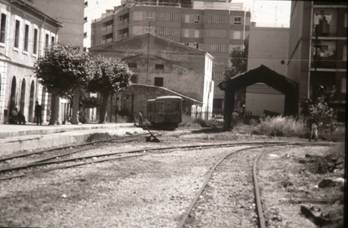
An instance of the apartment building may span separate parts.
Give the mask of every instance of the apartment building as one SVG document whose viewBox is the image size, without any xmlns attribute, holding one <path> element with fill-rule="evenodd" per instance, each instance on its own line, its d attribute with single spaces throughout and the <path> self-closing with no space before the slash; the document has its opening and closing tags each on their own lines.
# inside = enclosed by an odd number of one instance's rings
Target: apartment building
<svg viewBox="0 0 348 228">
<path fill-rule="evenodd" d="M 293 1 L 291 8 L 288 71 L 288 76 L 299 83 L 299 94 L 300 100 L 317 96 L 319 86 L 322 85 L 329 89 L 333 88 L 336 90 L 335 101 L 331 104 L 338 112 L 340 121 L 345 119 L 347 58 L 347 3 L 335 1 Z"/>
<path fill-rule="evenodd" d="M 84 31 L 84 20 L 85 0 L 25 0 L 32 3 L 34 7 L 49 15 L 56 20 L 61 22 L 63 26 L 59 31 L 60 43 L 76 47 L 83 47 Z"/>
<path fill-rule="evenodd" d="M 132 4 L 127 1 L 124 4 L 106 12 L 101 18 L 92 23 L 92 47 L 126 39 L 139 35 L 147 33 L 151 33 L 164 38 L 179 42 L 188 46 L 208 52 L 214 56 L 213 79 L 217 84 L 224 79 L 224 73 L 226 68 L 230 66 L 230 52 L 235 48 L 243 48 L 245 39 L 247 39 L 250 25 L 250 13 L 243 10 L 239 7 L 236 9 L 231 8 L 227 10 L 219 8 L 219 2 L 215 1 L 206 2 L 200 1 L 132 1 Z M 222 112 L 222 108 L 224 95 L 219 89 L 215 89 L 214 100 L 214 104 L 215 112 Z M 226 4 L 225 1 L 220 4 Z"/>
<path fill-rule="evenodd" d="M 0 94 L 0 123 L 6 123 L 12 110 L 16 108 L 23 113 L 27 121 L 33 121 L 35 100 L 42 104 L 44 111 L 43 116 L 45 121 L 46 116 L 48 96 L 47 92 L 38 82 L 35 76 L 34 69 L 34 64 L 39 56 L 43 55 L 45 48 L 48 48 L 58 40 L 58 32 L 61 24 L 56 20 L 34 7 L 26 1 L 22 0 L 13 1 L 9 0 L 0 0 Z"/>
</svg>

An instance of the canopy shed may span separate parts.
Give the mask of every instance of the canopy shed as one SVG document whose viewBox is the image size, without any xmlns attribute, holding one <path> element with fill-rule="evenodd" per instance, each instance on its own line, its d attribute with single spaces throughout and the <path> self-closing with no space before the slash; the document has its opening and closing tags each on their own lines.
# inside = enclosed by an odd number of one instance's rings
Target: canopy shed
<svg viewBox="0 0 348 228">
<path fill-rule="evenodd" d="M 230 128 L 231 122 L 231 116 L 234 109 L 234 97 L 235 91 L 246 87 L 256 83 L 264 83 L 273 88 L 274 89 L 279 91 L 285 95 L 284 112 L 285 115 L 296 115 L 298 112 L 298 83 L 272 70 L 266 66 L 262 65 L 258 67 L 248 71 L 244 73 L 239 74 L 231 78 L 220 83 L 218 86 L 220 89 L 225 91 L 224 104 L 224 122 L 225 128 Z"/>
</svg>

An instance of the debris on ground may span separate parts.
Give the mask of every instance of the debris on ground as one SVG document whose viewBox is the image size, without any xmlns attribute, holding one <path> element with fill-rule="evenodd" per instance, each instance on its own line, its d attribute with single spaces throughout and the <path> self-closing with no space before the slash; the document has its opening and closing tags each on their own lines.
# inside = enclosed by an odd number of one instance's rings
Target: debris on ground
<svg viewBox="0 0 348 228">
<path fill-rule="evenodd" d="M 91 142 L 103 140 L 108 140 L 112 138 L 112 136 L 108 133 L 94 133 L 92 134 L 88 137 L 86 141 L 89 142 Z"/>
</svg>

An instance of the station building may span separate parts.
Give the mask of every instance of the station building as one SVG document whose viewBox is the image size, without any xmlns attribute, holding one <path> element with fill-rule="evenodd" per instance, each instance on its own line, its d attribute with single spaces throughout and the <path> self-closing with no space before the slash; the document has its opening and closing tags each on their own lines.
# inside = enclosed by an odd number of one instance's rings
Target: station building
<svg viewBox="0 0 348 228">
<path fill-rule="evenodd" d="M 8 0 L 0 0 L 0 95 L 0 123 L 6 123 L 11 111 L 16 108 L 23 113 L 27 121 L 33 121 L 35 101 L 38 101 L 44 107 L 43 120 L 46 120 L 48 108 L 48 93 L 37 80 L 34 71 L 34 65 L 37 59 L 44 54 L 45 49 L 49 47 L 58 41 L 58 31 L 62 25 L 59 22 L 31 5 L 27 1 L 21 0 L 14 1 Z"/>
</svg>

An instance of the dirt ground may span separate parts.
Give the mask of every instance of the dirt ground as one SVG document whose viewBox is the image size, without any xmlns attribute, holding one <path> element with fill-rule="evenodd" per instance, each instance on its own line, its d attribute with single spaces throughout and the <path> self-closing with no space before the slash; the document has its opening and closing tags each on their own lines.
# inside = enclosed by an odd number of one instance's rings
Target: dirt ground
<svg viewBox="0 0 348 228">
<path fill-rule="evenodd" d="M 228 152 L 245 147 L 239 146 L 233 148 L 178 150 L 168 153 L 150 154 L 142 157 L 88 165 L 80 167 L 34 174 L 21 178 L 0 182 L 0 227 L 28 226 L 47 227 L 176 227 L 186 209 L 203 183 L 203 179 L 212 165 Z M 344 154 L 341 147 L 310 146 L 308 147 L 292 147 L 265 154 L 261 162 L 259 176 L 268 227 L 316 227 L 315 223 L 331 227 L 341 227 L 343 216 L 343 186 L 342 182 Z M 185 132 L 179 133 L 169 132 L 160 136 L 162 146 L 196 142 L 245 142 L 274 140 L 287 141 L 297 141 L 299 139 L 275 138 L 216 132 L 211 133 L 197 132 L 193 134 Z M 114 145 L 92 151 L 114 152 L 151 145 L 144 142 L 128 145 Z M 222 183 L 226 180 L 220 175 L 215 181 Z M 227 197 L 231 202 L 236 200 L 236 197 Z M 242 223 L 234 227 L 249 227 Z M 255 227 L 255 222 L 249 222 L 250 227 Z M 239 185 L 239 191 L 244 188 Z M 204 201 L 200 206 L 204 208 Z M 203 225 L 199 227 L 210 227 Z M 227 173 L 221 170 L 222 174 Z"/>
</svg>

